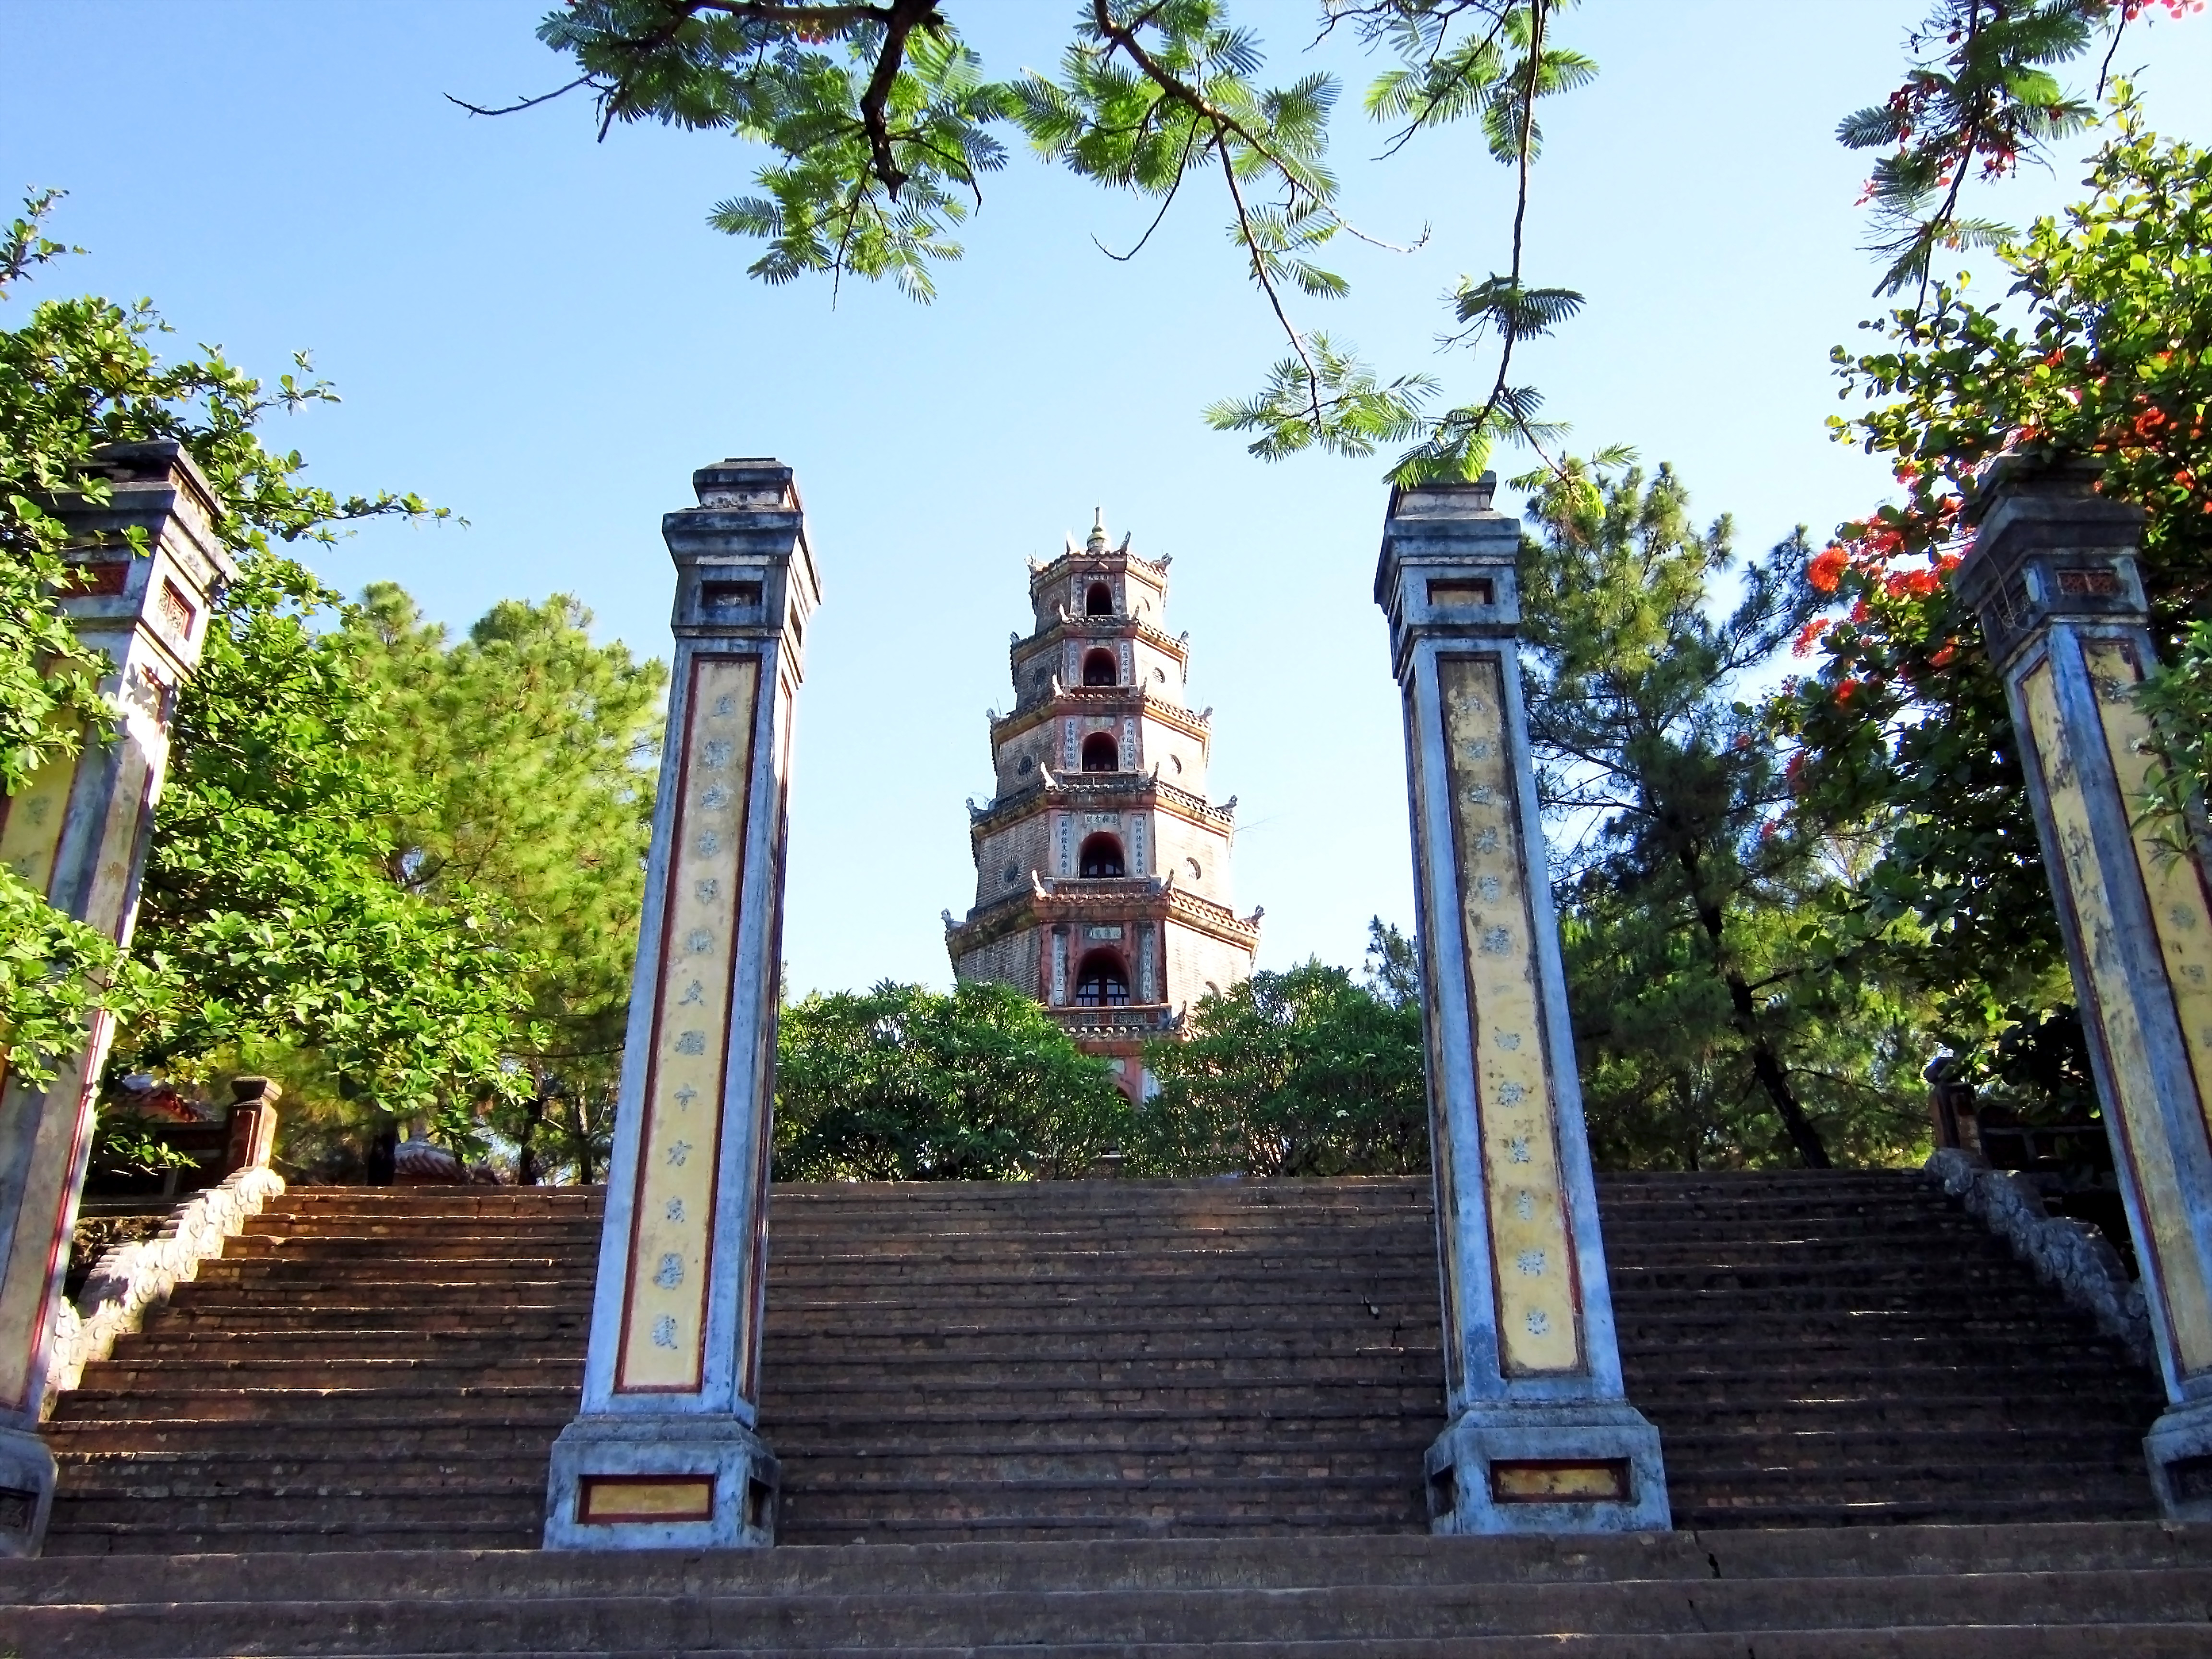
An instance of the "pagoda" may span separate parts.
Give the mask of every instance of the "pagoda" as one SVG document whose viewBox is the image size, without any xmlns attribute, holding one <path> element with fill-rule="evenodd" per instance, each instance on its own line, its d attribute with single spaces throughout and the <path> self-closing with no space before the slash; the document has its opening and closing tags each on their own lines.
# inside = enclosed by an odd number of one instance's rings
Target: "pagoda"
<svg viewBox="0 0 2212 1659">
<path fill-rule="evenodd" d="M 1046 563 L 1030 562 L 1030 633 L 1012 635 L 1009 656 L 1016 700 L 1010 713 L 989 713 L 996 793 L 987 805 L 969 801 L 971 844 L 977 873 L 975 904 L 962 921 L 945 913 L 948 951 L 958 980 L 1004 981 L 1037 997 L 1084 1051 L 1106 1058 L 1133 1099 L 1151 1093 L 1143 1044 L 1176 1030 L 1188 1005 L 1250 975 L 1262 912 L 1240 918 L 1230 905 L 1234 798 L 1216 806 L 1206 796 L 1211 714 L 1185 706 L 1188 635 L 1165 632 L 1169 556 L 1150 561 L 1132 552 L 1129 537 L 1110 549 L 1100 515 L 1085 544 Z"/>
</svg>

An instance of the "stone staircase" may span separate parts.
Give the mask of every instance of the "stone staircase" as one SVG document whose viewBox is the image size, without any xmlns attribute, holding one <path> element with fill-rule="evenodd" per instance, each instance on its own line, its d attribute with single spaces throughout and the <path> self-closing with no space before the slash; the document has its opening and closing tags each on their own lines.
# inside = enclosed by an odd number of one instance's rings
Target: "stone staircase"
<svg viewBox="0 0 2212 1659">
<path fill-rule="evenodd" d="M 1921 1176 L 1888 1172 L 1602 1176 L 1601 1202 L 1629 1396 L 1661 1429 L 1676 1525 L 1693 1528 L 2090 1520 L 2156 1516 L 2140 1442 L 2164 1405 L 2162 1387 Z"/>
<path fill-rule="evenodd" d="M 1421 1451 L 1442 1424 L 1434 1241 L 1425 1180 L 785 1187 L 775 1194 L 762 1427 L 785 1463 L 780 1539 L 803 1544 L 1419 1534 Z M 575 1409 L 598 1230 L 598 1194 L 577 1190 L 301 1188 L 286 1196 L 60 1403 L 49 1432 L 63 1468 L 48 1554 L 534 1548 L 550 1441 Z M 1601 1191 L 1630 1395 L 1662 1429 L 1677 1524 L 1687 1528 L 2113 1520 L 2154 1516 L 2138 1442 L 2162 1402 L 2155 1384 L 1917 1176 L 1609 1176 Z"/>
</svg>

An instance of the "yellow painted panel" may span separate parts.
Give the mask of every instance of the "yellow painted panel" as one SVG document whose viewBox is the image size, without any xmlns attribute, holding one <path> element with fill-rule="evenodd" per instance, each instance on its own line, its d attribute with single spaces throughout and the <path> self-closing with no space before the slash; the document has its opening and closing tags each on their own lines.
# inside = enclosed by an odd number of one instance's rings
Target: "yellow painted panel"
<svg viewBox="0 0 2212 1659">
<path fill-rule="evenodd" d="M 760 662 L 757 655 L 694 657 L 663 923 L 659 981 L 633 1224 L 617 1388 L 620 1391 L 695 1391 L 702 1385 L 706 1303 L 739 904 Z"/>
<path fill-rule="evenodd" d="M 623 1479 L 586 1476 L 580 1483 L 578 1520 L 582 1522 L 698 1521 L 711 1520 L 713 1512 L 714 1483 L 711 1476 Z"/>
<path fill-rule="evenodd" d="M 126 735 L 118 754 L 92 881 L 85 898 L 83 921 L 111 937 L 121 939 L 126 922 L 134 919 L 127 914 L 132 871 L 142 832 L 152 811 L 147 791 L 150 770 L 148 755 L 140 742 Z"/>
<path fill-rule="evenodd" d="M 2166 1304 L 2180 1370 L 2190 1374 L 2212 1364 L 2212 1309 L 2167 1139 L 2150 1086 L 2151 1067 L 2130 982 L 2122 957 L 2104 870 L 2098 859 L 2085 799 L 2057 701 L 2049 659 L 2033 667 L 2021 684 L 2038 767 L 2044 779 L 2067 888 L 2095 991 L 2106 1049 L 2131 1153 L 2140 1198 L 2159 1258 Z"/>
<path fill-rule="evenodd" d="M 1442 657 L 1438 663 L 1470 1010 L 1501 1358 L 1508 1375 L 1580 1370 L 1583 1365 L 1576 1267 L 1562 1185 L 1540 983 L 1513 766 L 1505 735 L 1500 658 L 1486 654 Z"/>
<path fill-rule="evenodd" d="M 2197 862 L 2160 842 L 2156 822 L 2134 823 L 2133 848 L 2171 984 L 2180 1030 L 2191 1059 L 2201 1113 L 2212 1103 L 2212 919 Z M 2114 641 L 2086 641 L 2084 652 L 2113 767 L 2133 823 L 2147 796 L 2153 757 L 2148 720 L 2132 694 L 2141 672 L 2132 655 Z"/>
<path fill-rule="evenodd" d="M 25 789 L 0 805 L 0 863 L 41 894 L 48 894 L 70 795 L 76 774 L 79 756 L 70 755 L 49 763 L 34 774 Z"/>
<path fill-rule="evenodd" d="M 1630 1473 L 1625 1459 L 1586 1462 L 1522 1462 L 1491 1464 L 1492 1498 L 1500 1502 L 1581 1501 L 1626 1501 L 1630 1494 Z"/>
</svg>

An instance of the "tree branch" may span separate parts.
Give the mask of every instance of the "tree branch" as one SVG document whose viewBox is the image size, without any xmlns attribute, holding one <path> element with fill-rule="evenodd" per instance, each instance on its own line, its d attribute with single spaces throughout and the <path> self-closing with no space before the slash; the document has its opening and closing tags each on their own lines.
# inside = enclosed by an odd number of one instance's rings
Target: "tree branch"
<svg viewBox="0 0 2212 1659">
<path fill-rule="evenodd" d="M 567 83 L 545 94 L 525 98 L 509 105 L 497 107 L 483 106 L 448 94 L 441 94 L 465 111 L 471 116 L 499 116 L 517 112 L 550 101 L 581 87 L 598 84 L 593 76 L 588 72 Z"/>
</svg>

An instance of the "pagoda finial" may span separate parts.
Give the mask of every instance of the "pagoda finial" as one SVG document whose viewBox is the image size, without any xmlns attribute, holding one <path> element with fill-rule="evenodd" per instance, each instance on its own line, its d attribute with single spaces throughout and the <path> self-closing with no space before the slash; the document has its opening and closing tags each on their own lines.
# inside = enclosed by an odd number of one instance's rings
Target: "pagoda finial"
<svg viewBox="0 0 2212 1659">
<path fill-rule="evenodd" d="M 1086 550 L 1092 553 L 1104 552 L 1107 544 L 1106 534 L 1103 521 L 1103 507 L 1094 507 L 1094 521 L 1086 545 Z"/>
</svg>

